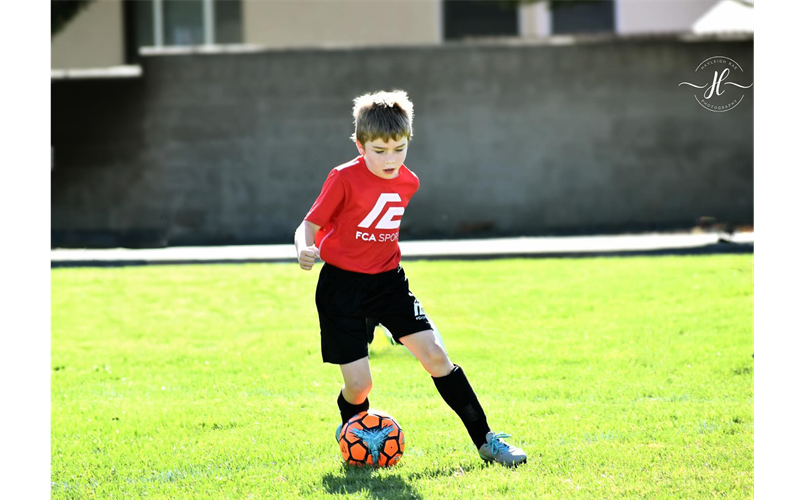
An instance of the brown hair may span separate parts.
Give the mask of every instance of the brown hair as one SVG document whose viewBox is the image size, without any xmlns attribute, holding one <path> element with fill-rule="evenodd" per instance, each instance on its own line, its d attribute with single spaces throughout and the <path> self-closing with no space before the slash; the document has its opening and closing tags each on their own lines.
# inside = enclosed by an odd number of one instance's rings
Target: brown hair
<svg viewBox="0 0 805 500">
<path fill-rule="evenodd" d="M 397 140 L 404 136 L 410 140 L 413 136 L 412 120 L 414 116 L 413 105 L 405 91 L 396 90 L 391 92 L 381 91 L 362 95 L 354 99 L 353 115 L 355 127 L 355 131 L 351 137 L 352 141 L 357 141 L 364 145 L 368 142 L 379 138 L 386 142 L 393 138 Z"/>
</svg>

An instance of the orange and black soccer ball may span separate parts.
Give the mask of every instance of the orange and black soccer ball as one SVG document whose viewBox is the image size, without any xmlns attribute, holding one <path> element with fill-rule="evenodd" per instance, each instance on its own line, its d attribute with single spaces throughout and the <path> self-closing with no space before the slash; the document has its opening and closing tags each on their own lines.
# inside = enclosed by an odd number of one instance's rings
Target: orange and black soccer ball
<svg viewBox="0 0 805 500">
<path fill-rule="evenodd" d="M 339 444 L 342 456 L 348 464 L 358 466 L 390 467 L 396 464 L 402 456 L 405 446 L 405 441 L 402 429 L 393 417 L 381 411 L 371 409 L 357 414 L 342 426 L 339 438 Z"/>
</svg>

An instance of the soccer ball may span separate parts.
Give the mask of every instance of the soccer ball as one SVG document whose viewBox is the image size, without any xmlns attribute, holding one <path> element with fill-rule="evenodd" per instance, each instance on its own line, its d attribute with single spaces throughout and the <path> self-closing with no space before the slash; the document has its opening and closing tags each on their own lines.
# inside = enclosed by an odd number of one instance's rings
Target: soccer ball
<svg viewBox="0 0 805 500">
<path fill-rule="evenodd" d="M 356 414 L 342 427 L 339 439 L 339 444 L 342 456 L 349 465 L 359 466 L 389 467 L 396 464 L 402 456 L 405 446 L 405 441 L 402 429 L 393 417 L 381 411 L 370 409 L 370 410 Z"/>
</svg>

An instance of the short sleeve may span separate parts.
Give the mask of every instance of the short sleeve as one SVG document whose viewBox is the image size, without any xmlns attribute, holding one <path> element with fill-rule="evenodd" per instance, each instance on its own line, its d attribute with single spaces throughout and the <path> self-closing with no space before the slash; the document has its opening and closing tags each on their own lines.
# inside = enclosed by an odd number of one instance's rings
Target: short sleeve
<svg viewBox="0 0 805 500">
<path fill-rule="evenodd" d="M 333 169 L 326 179 L 321 192 L 306 216 L 305 219 L 319 226 L 324 226 L 336 216 L 342 207 L 346 194 L 343 180 L 339 177 L 339 170 Z"/>
</svg>

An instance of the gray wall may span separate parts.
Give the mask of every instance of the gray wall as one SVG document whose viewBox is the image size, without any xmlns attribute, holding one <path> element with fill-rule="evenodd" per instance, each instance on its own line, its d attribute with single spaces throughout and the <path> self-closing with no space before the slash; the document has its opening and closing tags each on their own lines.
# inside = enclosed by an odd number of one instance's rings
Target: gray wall
<svg viewBox="0 0 805 500">
<path fill-rule="evenodd" d="M 733 224 L 753 222 L 753 90 L 738 107 L 725 113 L 707 112 L 694 101 L 691 88 L 676 84 L 698 78 L 692 72 L 707 56 L 722 55 L 737 60 L 753 81 L 753 40 L 684 42 L 663 38 L 607 39 L 575 45 L 450 44 L 430 47 L 345 50 L 294 50 L 231 54 L 166 55 L 145 57 L 140 79 L 52 80 L 52 142 L 56 153 L 51 188 L 53 246 L 145 246 L 246 243 L 286 243 L 314 200 L 329 169 L 358 155 L 352 142 L 351 99 L 365 91 L 400 88 L 407 90 L 415 105 L 414 137 L 406 164 L 419 175 L 423 185 L 405 213 L 402 238 L 459 237 L 584 233 L 691 227 L 698 216 L 708 215 Z"/>
</svg>

